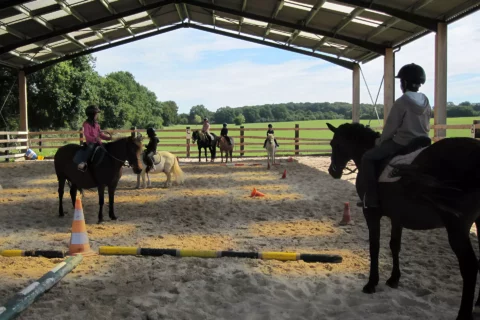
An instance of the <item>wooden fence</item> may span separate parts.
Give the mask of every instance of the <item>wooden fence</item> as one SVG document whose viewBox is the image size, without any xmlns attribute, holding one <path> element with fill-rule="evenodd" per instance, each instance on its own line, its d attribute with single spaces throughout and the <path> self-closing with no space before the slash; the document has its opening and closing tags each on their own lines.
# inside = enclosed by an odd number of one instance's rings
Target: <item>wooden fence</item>
<svg viewBox="0 0 480 320">
<path fill-rule="evenodd" d="M 84 140 L 82 131 L 53 131 L 31 132 L 0 132 L 0 152 L 6 155 L 0 155 L 0 159 L 22 157 L 25 151 L 29 147 L 40 154 L 44 152 L 51 155 L 53 150 L 70 143 L 82 144 Z M 276 138 L 280 145 L 277 154 L 286 156 L 315 155 L 328 155 L 332 152 L 329 145 L 331 138 L 320 138 L 306 137 L 302 137 L 302 132 L 318 132 L 318 136 L 326 135 L 321 133 L 330 130 L 326 127 L 318 128 L 309 127 L 305 128 L 297 124 L 291 128 L 275 128 Z M 160 139 L 159 150 L 169 151 L 181 157 L 198 157 L 197 145 L 192 143 L 191 135 L 193 130 L 200 130 L 200 127 L 187 127 L 183 129 L 160 129 L 156 131 Z M 235 138 L 235 156 L 265 156 L 263 145 L 266 137 L 264 128 L 248 128 L 241 126 L 234 128 L 229 128 L 229 136 Z M 433 141 L 441 140 L 437 136 L 438 130 L 453 129 L 468 129 L 471 137 L 480 138 L 480 121 L 474 121 L 474 125 L 435 125 L 431 126 Z M 122 136 L 134 135 L 141 133 L 146 141 L 146 129 L 131 128 L 130 130 L 106 130 L 117 137 Z M 214 128 L 211 132 L 216 132 L 220 128 Z M 371 128 L 380 131 L 381 127 Z"/>
</svg>

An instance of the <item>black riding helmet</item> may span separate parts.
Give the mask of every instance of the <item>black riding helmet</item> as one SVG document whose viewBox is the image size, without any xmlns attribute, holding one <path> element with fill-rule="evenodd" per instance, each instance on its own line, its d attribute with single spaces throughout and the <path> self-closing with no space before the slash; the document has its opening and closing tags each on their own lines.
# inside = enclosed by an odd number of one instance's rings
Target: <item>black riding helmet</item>
<svg viewBox="0 0 480 320">
<path fill-rule="evenodd" d="M 272 128 L 272 124 L 268 124 L 268 128 Z"/>
<path fill-rule="evenodd" d="M 100 110 L 97 106 L 93 105 L 91 105 L 86 108 L 85 112 L 88 117 L 94 116 L 95 114 L 100 112 Z"/>
<path fill-rule="evenodd" d="M 205 117 L 203 120 L 204 121 L 208 121 L 208 118 Z"/>
<path fill-rule="evenodd" d="M 150 126 L 147 130 L 147 134 L 149 137 L 156 136 L 155 129 L 151 127 Z"/>
<path fill-rule="evenodd" d="M 426 75 L 424 69 L 420 66 L 413 63 L 405 65 L 399 70 L 399 71 L 396 77 L 407 82 L 407 83 L 416 84 L 424 84 L 426 80 Z"/>
<path fill-rule="evenodd" d="M 223 123 L 223 127 L 227 127 L 227 123 Z"/>
</svg>

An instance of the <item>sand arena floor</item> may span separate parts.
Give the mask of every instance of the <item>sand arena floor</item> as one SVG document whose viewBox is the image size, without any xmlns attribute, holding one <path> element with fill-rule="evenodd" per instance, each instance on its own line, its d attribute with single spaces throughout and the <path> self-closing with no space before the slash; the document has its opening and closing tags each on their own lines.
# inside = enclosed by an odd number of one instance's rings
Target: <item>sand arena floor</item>
<svg viewBox="0 0 480 320">
<path fill-rule="evenodd" d="M 135 190 L 136 178 L 130 169 L 125 170 L 116 194 L 116 213 L 120 220 L 113 222 L 106 217 L 106 224 L 96 225 L 98 209 L 96 192 L 87 191 L 83 204 L 90 244 L 95 249 L 102 245 L 168 248 L 252 251 L 289 251 L 307 253 L 335 253 L 344 256 L 343 264 L 268 261 L 231 258 L 212 259 L 164 257 L 100 256 L 88 258 L 22 314 L 20 319 L 322 319 L 455 319 L 460 302 L 461 281 L 456 258 L 450 249 L 444 229 L 422 232 L 404 231 L 401 256 L 402 277 L 399 289 L 394 290 L 384 284 L 391 272 L 391 256 L 388 244 L 390 231 L 389 220 L 383 218 L 380 260 L 381 281 L 376 294 L 367 295 L 360 292 L 368 277 L 368 231 L 361 211 L 354 205 L 357 199 L 353 183 L 355 176 L 351 175 L 341 180 L 333 180 L 327 173 L 329 158 L 304 157 L 283 166 L 276 166 L 269 171 L 264 167 L 229 167 L 193 162 L 182 166 L 186 176 L 186 185 L 165 189 L 161 187 L 166 178 L 163 173 L 152 175 L 153 189 Z M 65 218 L 58 218 L 57 184 L 52 161 L 0 163 L 0 249 L 50 249 L 67 250 L 73 213 L 69 198 L 64 199 Z M 0 257 L 0 304 L 51 269 L 60 259 Z M 338 226 L 346 200 L 350 202 L 353 224 L 343 227 Z M 250 192 L 255 187 L 268 196 L 262 198 L 249 198 Z M 280 179 L 283 169 L 287 169 L 287 179 Z M 478 248 L 477 239 L 472 235 L 473 247 Z M 261 159 L 246 162 L 266 162 Z"/>
</svg>

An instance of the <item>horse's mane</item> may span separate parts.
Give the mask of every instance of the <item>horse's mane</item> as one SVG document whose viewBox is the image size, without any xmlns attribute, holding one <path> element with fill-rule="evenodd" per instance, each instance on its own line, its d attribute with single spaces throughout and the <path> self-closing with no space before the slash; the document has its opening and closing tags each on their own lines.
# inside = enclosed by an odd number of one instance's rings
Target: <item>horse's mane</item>
<svg viewBox="0 0 480 320">
<path fill-rule="evenodd" d="M 380 137 L 380 133 L 375 131 L 370 128 L 363 125 L 359 123 L 346 123 L 341 125 L 336 129 L 335 133 L 350 140 L 362 141 L 366 141 L 366 142 L 374 140 Z"/>
</svg>

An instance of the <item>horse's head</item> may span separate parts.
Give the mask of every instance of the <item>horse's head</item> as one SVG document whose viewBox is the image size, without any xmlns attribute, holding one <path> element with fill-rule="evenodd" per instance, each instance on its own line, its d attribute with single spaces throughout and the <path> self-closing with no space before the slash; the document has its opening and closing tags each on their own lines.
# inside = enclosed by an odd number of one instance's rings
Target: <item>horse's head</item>
<svg viewBox="0 0 480 320">
<path fill-rule="evenodd" d="M 271 142 L 272 143 L 273 143 L 275 138 L 273 134 L 268 134 L 267 137 L 267 141 Z"/>
<path fill-rule="evenodd" d="M 141 156 L 142 146 L 142 135 L 135 137 L 128 137 L 126 140 L 126 156 L 129 164 L 132 168 L 134 173 L 137 174 L 141 173 L 142 169 L 143 169 L 142 164 Z"/>
<path fill-rule="evenodd" d="M 194 130 L 192 133 L 192 141 L 194 145 L 196 142 L 196 141 L 200 140 L 199 132 L 198 130 Z"/>
<path fill-rule="evenodd" d="M 360 165 L 361 158 L 366 151 L 375 146 L 375 139 L 379 137 L 380 134 L 361 124 L 357 123 L 350 124 L 350 123 L 343 124 L 336 128 L 328 122 L 327 125 L 328 127 L 334 134 L 333 138 L 330 143 L 332 148 L 331 161 L 328 171 L 331 176 L 336 179 L 340 179 L 347 164 L 350 160 L 354 160 L 357 165 Z"/>
</svg>

